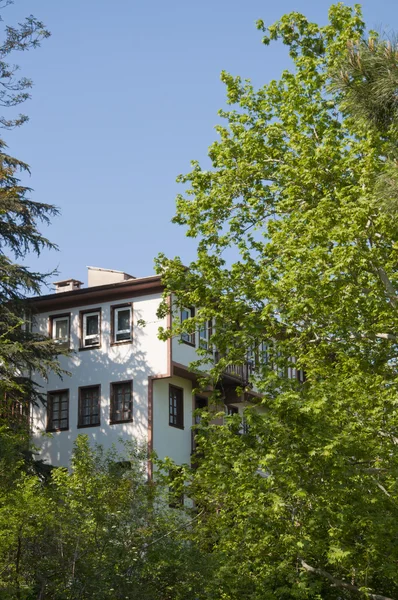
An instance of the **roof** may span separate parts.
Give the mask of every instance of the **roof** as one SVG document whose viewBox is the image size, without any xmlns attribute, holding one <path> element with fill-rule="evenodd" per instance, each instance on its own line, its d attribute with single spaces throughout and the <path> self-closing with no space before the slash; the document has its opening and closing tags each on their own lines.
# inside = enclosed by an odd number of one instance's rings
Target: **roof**
<svg viewBox="0 0 398 600">
<path fill-rule="evenodd" d="M 162 293 L 164 288 L 159 275 L 125 280 L 120 282 L 90 287 L 59 293 L 55 293 L 33 297 L 29 299 L 29 303 L 39 312 L 49 311 L 69 308 L 122 299 L 156 293 Z"/>
</svg>

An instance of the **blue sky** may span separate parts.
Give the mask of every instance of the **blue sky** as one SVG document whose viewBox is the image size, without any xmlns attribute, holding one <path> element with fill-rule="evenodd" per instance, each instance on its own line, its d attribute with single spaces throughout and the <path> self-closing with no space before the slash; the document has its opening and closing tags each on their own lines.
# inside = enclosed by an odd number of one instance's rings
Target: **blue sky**
<svg viewBox="0 0 398 600">
<path fill-rule="evenodd" d="M 218 121 L 217 112 L 224 104 L 224 87 L 219 78 L 222 69 L 249 79 L 257 86 L 277 77 L 290 63 L 282 45 L 263 46 L 254 22 L 261 17 L 269 25 L 286 12 L 298 10 L 314 21 L 325 23 L 330 2 L 325 0 L 249 0 L 153 1 L 121 0 L 15 0 L 15 4 L 2 11 L 4 22 L 12 24 L 31 13 L 45 22 L 53 34 L 38 50 L 13 56 L 13 61 L 22 65 L 21 73 L 34 80 L 32 98 L 23 108 L 31 120 L 22 128 L 3 134 L 11 153 L 31 166 L 32 174 L 27 184 L 33 188 L 32 199 L 57 205 L 62 212 L 44 233 L 59 246 L 59 252 L 44 252 L 38 260 L 29 255 L 26 263 L 42 272 L 58 268 L 60 278 L 74 277 L 86 282 L 86 265 L 124 270 L 138 277 L 153 274 L 153 258 L 159 251 L 171 256 L 180 255 L 186 264 L 195 256 L 195 242 L 186 238 L 183 228 L 172 224 L 176 194 L 182 191 L 175 181 L 177 174 L 188 172 L 192 158 L 206 164 L 207 148 L 216 137 L 214 126 Z M 393 0 L 367 0 L 362 5 L 368 28 L 398 29 L 398 3 Z"/>
</svg>

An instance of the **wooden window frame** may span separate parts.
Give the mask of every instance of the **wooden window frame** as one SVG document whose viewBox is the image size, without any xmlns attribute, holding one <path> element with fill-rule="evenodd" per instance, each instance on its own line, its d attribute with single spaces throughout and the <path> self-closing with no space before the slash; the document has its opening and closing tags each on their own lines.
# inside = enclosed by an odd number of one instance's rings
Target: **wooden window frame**
<svg viewBox="0 0 398 600">
<path fill-rule="evenodd" d="M 190 333 L 186 332 L 182 332 L 180 338 L 181 336 L 181 342 L 190 346 L 195 347 L 196 345 L 195 336 L 195 332 Z M 195 308 L 193 307 L 182 307 L 180 310 L 180 321 L 182 324 L 185 320 L 189 320 L 187 319 L 182 320 L 182 313 L 184 310 L 190 313 L 190 317 L 187 318 L 194 318 L 195 316 Z M 185 339 L 184 336 L 188 336 Z"/>
<path fill-rule="evenodd" d="M 102 312 L 101 307 L 97 308 L 87 309 L 79 312 L 79 323 L 80 333 L 79 337 L 80 343 L 79 351 L 91 350 L 100 348 L 102 343 Z M 84 346 L 84 326 L 85 316 L 95 313 L 98 313 L 99 317 L 99 340 L 98 344 L 94 345 Z"/>
<path fill-rule="evenodd" d="M 46 430 L 47 432 L 68 431 L 69 429 L 69 421 L 70 399 L 70 394 L 69 389 L 64 389 L 60 390 L 54 390 L 47 392 L 47 415 Z M 57 394 L 60 395 L 66 393 L 67 395 L 67 427 L 54 427 L 49 424 L 53 421 L 52 417 L 53 403 L 51 397 Z"/>
<path fill-rule="evenodd" d="M 68 319 L 68 337 L 67 342 L 60 342 L 58 347 L 63 348 L 70 349 L 71 329 L 71 313 L 64 313 L 60 314 L 54 314 L 49 316 L 48 332 L 50 339 L 57 340 L 54 336 L 54 321 L 58 319 Z"/>
<path fill-rule="evenodd" d="M 129 423 L 133 422 L 133 380 L 126 380 L 124 381 L 110 382 L 110 425 L 117 424 Z M 121 420 L 113 418 L 114 414 L 114 405 L 115 397 L 114 390 L 115 386 L 124 385 L 128 384 L 130 385 L 130 407 L 129 411 L 130 417 L 127 419 L 121 419 Z"/>
<path fill-rule="evenodd" d="M 81 429 L 86 428 L 97 427 L 101 425 L 101 384 L 96 385 L 82 386 L 78 388 L 78 419 L 77 428 Z M 88 389 L 92 389 L 97 387 L 98 391 L 98 422 L 94 423 L 84 424 L 82 422 L 82 395 L 83 391 Z"/>
<path fill-rule="evenodd" d="M 110 321 L 111 325 L 111 337 L 110 346 L 117 346 L 125 344 L 131 344 L 133 340 L 133 303 L 123 303 L 125 304 L 113 305 L 111 307 Z M 115 320 L 116 313 L 118 309 L 125 309 L 130 307 L 130 339 L 117 341 L 116 339 Z"/>
<path fill-rule="evenodd" d="M 178 386 L 169 383 L 169 422 L 169 426 L 179 429 L 184 430 L 184 389 Z M 180 404 L 180 408 L 176 407 L 177 411 L 176 420 L 178 422 L 174 423 L 170 422 L 170 418 L 175 416 L 170 410 L 172 406 L 171 401 L 171 394 L 173 389 L 181 393 Z"/>
</svg>

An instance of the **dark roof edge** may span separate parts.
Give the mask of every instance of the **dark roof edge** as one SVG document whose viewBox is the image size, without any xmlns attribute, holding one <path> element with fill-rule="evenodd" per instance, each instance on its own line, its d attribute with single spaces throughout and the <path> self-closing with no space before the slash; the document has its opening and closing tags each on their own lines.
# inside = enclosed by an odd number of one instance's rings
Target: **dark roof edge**
<svg viewBox="0 0 398 600">
<path fill-rule="evenodd" d="M 128 294 L 134 296 L 137 291 L 141 295 L 147 291 L 162 291 L 163 287 L 161 280 L 161 276 L 157 275 L 136 279 L 129 279 L 124 281 L 79 289 L 65 292 L 61 292 L 38 296 L 27 299 L 29 303 L 38 310 L 48 310 L 52 304 L 55 308 L 67 306 L 78 306 L 82 304 L 89 304 L 91 298 L 97 301 L 99 296 L 103 296 L 105 301 L 119 296 L 124 297 Z"/>
</svg>

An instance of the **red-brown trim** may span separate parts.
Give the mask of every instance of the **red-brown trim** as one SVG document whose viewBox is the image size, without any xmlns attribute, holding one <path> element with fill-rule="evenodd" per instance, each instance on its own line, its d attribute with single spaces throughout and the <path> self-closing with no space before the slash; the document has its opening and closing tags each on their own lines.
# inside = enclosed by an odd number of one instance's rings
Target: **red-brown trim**
<svg viewBox="0 0 398 600">
<path fill-rule="evenodd" d="M 134 316 L 133 309 L 133 305 L 132 301 L 127 303 L 124 303 L 116 305 L 111 305 L 110 310 L 110 322 L 111 320 L 110 327 L 110 346 L 117 346 L 127 344 L 131 344 L 133 341 L 133 320 Z M 116 341 L 114 338 L 115 337 L 114 322 L 114 313 L 115 309 L 119 309 L 120 308 L 130 308 L 131 314 L 131 322 L 130 326 L 132 331 L 130 332 L 131 336 L 129 340 Z"/>
<path fill-rule="evenodd" d="M 94 384 L 92 385 L 80 386 L 78 389 L 78 417 L 77 428 L 80 429 L 95 427 L 99 427 L 101 424 L 101 384 Z M 80 424 L 81 418 L 81 391 L 85 389 L 89 389 L 90 388 L 98 388 L 99 391 L 98 396 L 99 422 L 94 424 Z"/>
<path fill-rule="evenodd" d="M 172 338 L 167 338 L 167 373 L 148 377 L 148 479 L 153 480 L 153 466 L 151 458 L 150 458 L 153 451 L 153 385 L 155 380 L 170 378 L 172 375 Z M 169 310 L 167 317 L 167 329 L 171 330 L 172 323 L 171 304 L 171 295 L 167 299 Z"/>
<path fill-rule="evenodd" d="M 92 308 L 79 311 L 79 351 L 92 350 L 101 348 L 102 342 L 102 311 L 101 307 L 95 307 L 97 308 Z M 83 346 L 83 335 L 84 333 L 83 328 L 83 324 L 84 316 L 91 313 L 99 313 L 99 344 L 91 346 Z"/>
<path fill-rule="evenodd" d="M 110 383 L 110 410 L 109 421 L 110 425 L 115 425 L 120 424 L 129 423 L 133 422 L 133 410 L 134 406 L 133 401 L 133 381 L 131 378 L 130 380 L 116 381 Z M 113 386 L 120 384 L 130 384 L 131 396 L 131 418 L 123 420 L 114 420 L 112 419 L 114 395 Z"/>
<path fill-rule="evenodd" d="M 47 399 L 46 422 L 46 432 L 50 432 L 67 431 L 69 430 L 69 421 L 70 399 L 70 393 L 69 389 L 62 389 L 60 390 L 51 390 L 47 392 Z M 49 427 L 49 418 L 50 414 L 49 408 L 50 396 L 56 394 L 61 394 L 66 392 L 67 394 L 68 408 L 67 427 L 61 428 L 55 428 Z M 52 405 L 51 408 L 52 410 Z"/>
<path fill-rule="evenodd" d="M 99 286 L 95 286 L 67 292 L 63 292 L 34 297 L 28 301 L 37 312 L 43 312 L 61 310 L 75 307 L 86 306 L 92 304 L 110 302 L 117 302 L 124 299 L 149 294 L 162 293 L 164 289 L 160 276 L 152 276 L 152 277 L 130 280 Z"/>
</svg>

